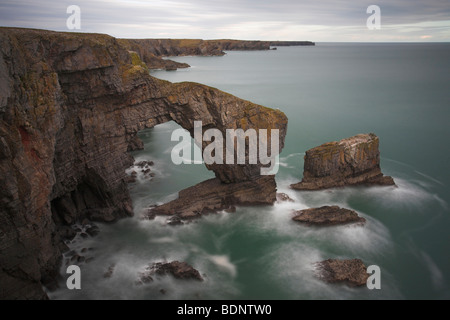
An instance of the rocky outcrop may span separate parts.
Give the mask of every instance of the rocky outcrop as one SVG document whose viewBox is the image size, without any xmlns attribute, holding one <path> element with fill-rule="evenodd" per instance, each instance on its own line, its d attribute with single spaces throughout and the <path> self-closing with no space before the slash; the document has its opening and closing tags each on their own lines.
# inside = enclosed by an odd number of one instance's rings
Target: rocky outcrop
<svg viewBox="0 0 450 320">
<path fill-rule="evenodd" d="M 265 108 L 210 87 L 193 83 L 174 84 L 151 77 L 145 64 L 110 36 L 97 34 L 62 33 L 39 30 L 0 28 L 0 185 L 0 299 L 27 298 L 46 298 L 41 286 L 56 277 L 61 260 L 61 253 L 65 248 L 61 241 L 60 228 L 84 219 L 109 222 L 133 214 L 125 170 L 135 162 L 127 151 L 136 148 L 136 134 L 140 130 L 173 120 L 193 134 L 194 120 L 202 121 L 204 128 L 217 128 L 223 132 L 227 128 L 278 128 L 280 132 L 280 146 L 282 148 L 288 120 L 282 112 Z M 230 183 L 257 180 L 260 165 L 238 165 L 234 166 L 208 166 L 222 183 Z"/>
<path fill-rule="evenodd" d="M 181 223 L 180 219 L 187 219 L 195 218 L 204 214 L 216 212 L 222 210 L 231 209 L 236 205 L 272 205 L 276 200 L 276 184 L 274 176 L 260 176 L 252 180 L 244 181 L 227 184 L 222 183 L 218 178 L 211 179 L 200 183 L 192 187 L 180 191 L 177 199 L 149 210 L 147 214 L 151 218 L 155 215 L 177 215 L 179 219 L 171 220 Z"/>
<path fill-rule="evenodd" d="M 315 43 L 310 41 L 272 41 L 271 43 L 270 41 L 270 46 L 274 46 L 278 47 L 283 46 L 315 46 Z"/>
<path fill-rule="evenodd" d="M 313 226 L 325 226 L 340 225 L 354 223 L 364 224 L 366 220 L 358 215 L 355 211 L 344 208 L 341 208 L 337 206 L 324 206 L 319 208 L 313 208 L 296 211 L 295 215 L 292 219 L 297 222 Z"/>
<path fill-rule="evenodd" d="M 185 262 L 173 261 L 168 263 L 155 263 L 147 268 L 144 272 L 140 273 L 139 278 L 138 284 L 143 284 L 148 283 L 153 281 L 153 276 L 156 275 L 164 276 L 166 275 L 170 275 L 177 279 L 186 280 L 191 280 L 204 281 L 198 270 L 194 269 L 192 266 Z"/>
<path fill-rule="evenodd" d="M 320 279 L 326 282 L 331 283 L 342 283 L 346 284 L 351 287 L 360 286 L 366 285 L 367 280 L 369 276 L 367 272 L 367 268 L 364 264 L 360 259 L 345 260 L 330 259 L 316 263 L 316 276 Z"/>
<path fill-rule="evenodd" d="M 314 42 L 304 41 L 253 41 L 231 40 L 212 40 L 190 39 L 119 39 L 120 44 L 129 50 L 137 52 L 142 60 L 147 64 L 150 69 L 156 69 L 175 70 L 178 68 L 186 68 L 190 65 L 161 58 L 172 56 L 222 56 L 227 51 L 269 50 L 271 46 L 305 46 L 314 45 Z"/>
<path fill-rule="evenodd" d="M 105 273 L 104 273 L 103 277 L 106 279 L 108 279 L 112 277 L 114 273 L 115 269 L 115 264 L 111 264 L 113 265 L 110 265 Z"/>
<path fill-rule="evenodd" d="M 291 188 L 299 190 L 315 190 L 352 185 L 395 185 L 394 181 L 391 177 L 383 175 L 380 168 L 379 138 L 375 134 L 372 133 L 368 134 L 361 134 L 336 142 L 330 142 L 306 151 L 304 159 L 304 170 L 302 182 L 296 184 L 292 184 Z"/>
<path fill-rule="evenodd" d="M 293 202 L 295 201 L 286 194 L 287 193 L 277 193 L 276 196 L 277 202 Z"/>
</svg>

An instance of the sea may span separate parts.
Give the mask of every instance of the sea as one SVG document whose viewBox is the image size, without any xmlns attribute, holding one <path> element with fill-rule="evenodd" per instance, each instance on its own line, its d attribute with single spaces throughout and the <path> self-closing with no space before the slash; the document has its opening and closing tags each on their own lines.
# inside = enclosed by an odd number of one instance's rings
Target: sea
<svg viewBox="0 0 450 320">
<path fill-rule="evenodd" d="M 450 43 L 316 43 L 316 46 L 282 47 L 268 51 L 234 51 L 220 57 L 175 57 L 170 59 L 190 64 L 190 68 L 173 71 L 151 71 L 152 76 L 173 82 L 193 81 L 208 85 L 265 106 L 282 110 L 289 120 L 285 146 L 279 158 L 279 170 L 276 176 L 278 191 L 286 193 L 295 202 L 283 202 L 264 207 L 237 207 L 236 212 L 221 212 L 204 216 L 188 224 L 177 226 L 168 226 L 165 216 L 143 221 L 142 216 L 149 207 L 176 199 L 178 191 L 215 176 L 201 164 L 174 164 L 171 160 L 171 152 L 178 141 L 171 141 L 171 133 L 180 126 L 172 121 L 138 133 L 145 145 L 144 150 L 133 152 L 136 162 L 145 160 L 155 162 L 151 169 L 155 177 L 145 177 L 135 166 L 127 170 L 138 170 L 137 182 L 129 185 L 135 216 L 110 224 L 97 224 L 101 230 L 99 236 L 83 238 L 79 235 L 67 245 L 90 262 L 81 264 L 81 290 L 69 290 L 66 285 L 67 266 L 73 263 L 67 255 L 61 268 L 60 289 L 49 293 L 50 299 L 284 299 L 450 299 Z M 392 176 L 398 187 L 354 187 L 308 192 L 291 190 L 288 185 L 301 181 L 305 151 L 329 141 L 335 141 L 361 133 L 376 133 L 380 140 L 381 168 L 384 174 Z M 380 289 L 325 283 L 316 277 L 315 263 L 327 259 L 349 259 L 360 258 L 366 266 L 377 265 L 380 271 Z M 324 205 L 336 205 L 354 210 L 368 221 L 364 226 L 308 227 L 292 221 L 294 211 Z M 139 275 L 155 262 L 169 262 L 174 260 L 185 261 L 197 269 L 204 278 L 202 282 L 176 279 L 170 276 L 154 276 L 152 282 L 141 284 Z"/>
</svg>

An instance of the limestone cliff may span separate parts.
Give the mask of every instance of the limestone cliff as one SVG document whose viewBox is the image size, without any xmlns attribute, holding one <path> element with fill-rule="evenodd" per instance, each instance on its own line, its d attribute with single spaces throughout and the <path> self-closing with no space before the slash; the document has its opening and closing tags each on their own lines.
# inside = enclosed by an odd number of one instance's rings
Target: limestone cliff
<svg viewBox="0 0 450 320">
<path fill-rule="evenodd" d="M 172 120 L 193 133 L 193 120 L 202 120 L 204 128 L 239 128 L 243 126 L 266 129 L 268 124 L 280 130 L 280 146 L 282 148 L 288 120 L 283 113 L 242 100 L 213 88 L 193 83 L 173 84 L 150 77 L 146 66 L 137 55 L 129 52 L 116 39 L 106 35 L 92 34 L 62 33 L 39 30 L 0 28 L 0 185 L 0 299 L 25 298 L 47 298 L 41 286 L 55 278 L 64 246 L 61 241 L 60 229 L 86 217 L 93 220 L 110 221 L 132 215 L 132 206 L 127 186 L 125 170 L 134 162 L 127 152 L 136 145 L 136 135 L 139 130 Z M 259 164 L 234 166 L 211 166 L 220 181 L 230 183 L 247 181 L 258 184 Z"/>
<path fill-rule="evenodd" d="M 185 68 L 190 66 L 184 63 L 180 63 L 166 59 L 160 57 L 177 56 L 186 56 L 190 55 L 201 56 L 221 56 L 225 54 L 225 51 L 232 51 L 265 50 L 269 50 L 271 46 L 313 46 L 314 42 L 304 41 L 254 41 L 232 40 L 212 40 L 190 39 L 119 39 L 120 44 L 129 50 L 137 52 L 142 60 L 152 69 L 159 69 L 174 70 L 178 68 Z"/>
<path fill-rule="evenodd" d="M 303 178 L 301 182 L 296 184 L 292 184 L 291 188 L 299 190 L 317 190 L 335 187 L 340 187 L 350 185 L 395 185 L 394 181 L 391 177 L 383 176 L 380 167 L 379 138 L 374 134 L 361 134 L 336 142 L 330 142 L 306 151 Z"/>
</svg>

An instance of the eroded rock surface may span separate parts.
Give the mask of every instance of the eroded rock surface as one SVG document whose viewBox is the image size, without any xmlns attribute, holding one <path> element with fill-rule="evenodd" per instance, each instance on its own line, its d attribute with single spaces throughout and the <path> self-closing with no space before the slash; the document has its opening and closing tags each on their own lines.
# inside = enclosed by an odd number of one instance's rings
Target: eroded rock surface
<svg viewBox="0 0 450 320">
<path fill-rule="evenodd" d="M 232 210 L 235 205 L 272 205 L 276 200 L 276 184 L 274 176 L 262 176 L 252 180 L 226 184 L 216 178 L 204 181 L 196 185 L 180 191 L 177 199 L 170 202 L 154 208 L 149 211 L 150 217 L 153 215 L 175 215 L 182 219 L 196 218 L 203 214 L 215 212 L 222 210 Z"/>
<path fill-rule="evenodd" d="M 358 215 L 355 211 L 349 209 L 343 208 L 336 206 L 325 206 L 318 208 L 313 208 L 301 210 L 295 212 L 296 215 L 292 218 L 294 221 L 308 225 L 325 226 L 340 225 L 354 223 L 364 224 L 366 220 Z"/>
<path fill-rule="evenodd" d="M 371 133 L 369 134 L 361 134 L 335 142 L 330 142 L 306 151 L 304 166 L 303 178 L 301 182 L 296 184 L 292 184 L 291 188 L 299 190 L 316 190 L 353 185 L 384 185 L 386 186 L 395 185 L 394 181 L 391 177 L 383 175 L 380 168 L 379 138 L 375 134 Z"/>
<path fill-rule="evenodd" d="M 190 280 L 204 281 L 198 270 L 194 269 L 192 266 L 185 262 L 175 261 L 165 263 L 156 263 L 146 268 L 146 270 L 139 275 L 139 284 L 143 284 L 151 282 L 155 279 L 152 278 L 156 275 L 164 276 L 165 275 L 170 275 L 177 279 L 186 280 L 192 279 Z"/>
<path fill-rule="evenodd" d="M 333 259 L 329 259 L 316 263 L 316 276 L 320 279 L 326 282 L 333 283 L 343 283 L 348 285 L 352 287 L 358 286 L 362 286 L 366 285 L 367 280 L 369 276 L 367 272 L 367 268 L 364 264 L 360 259 L 343 260 Z"/>
<path fill-rule="evenodd" d="M 174 84 L 151 77 L 146 66 L 136 54 L 126 49 L 114 37 L 98 34 L 62 33 L 40 30 L 0 28 L 0 185 L 0 299 L 29 298 L 47 298 L 41 286 L 57 276 L 62 254 L 60 226 L 70 225 L 85 218 L 95 221 L 111 222 L 133 214 L 132 205 L 128 190 L 126 170 L 135 162 L 127 152 L 143 146 L 136 139 L 137 131 L 173 120 L 193 134 L 194 119 L 203 122 L 203 130 L 214 128 L 221 130 L 239 128 L 276 128 L 280 130 L 280 148 L 283 147 L 288 118 L 281 112 L 260 106 L 207 86 L 193 83 Z M 208 166 L 222 183 L 253 181 L 259 176 L 260 165 L 238 165 L 234 166 Z"/>
</svg>

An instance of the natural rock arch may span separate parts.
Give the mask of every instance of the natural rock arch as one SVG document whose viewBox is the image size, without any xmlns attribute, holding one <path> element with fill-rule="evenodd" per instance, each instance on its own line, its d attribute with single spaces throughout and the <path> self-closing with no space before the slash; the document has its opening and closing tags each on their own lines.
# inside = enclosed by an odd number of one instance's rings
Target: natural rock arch
<svg viewBox="0 0 450 320">
<path fill-rule="evenodd" d="M 0 191 L 0 216 L 2 236 L 0 255 L 0 277 L 1 287 L 0 298 L 46 298 L 40 283 L 53 279 L 56 275 L 61 255 L 59 225 L 84 216 L 109 221 L 132 214 L 131 202 L 127 188 L 125 170 L 133 161 L 127 151 L 138 131 L 172 119 L 190 131 L 194 120 L 201 120 L 205 128 L 214 127 L 222 131 L 226 128 L 279 129 L 282 149 L 287 126 L 287 118 L 282 112 L 270 109 L 242 100 L 216 89 L 193 83 L 174 84 L 151 77 L 145 65 L 138 61 L 111 36 L 95 34 L 60 33 L 38 30 L 0 28 L 0 93 L 0 182 L 3 186 Z M 250 183 L 258 179 L 259 165 L 210 167 L 224 183 L 239 182 Z M 273 178 L 269 188 L 276 187 Z"/>
</svg>

